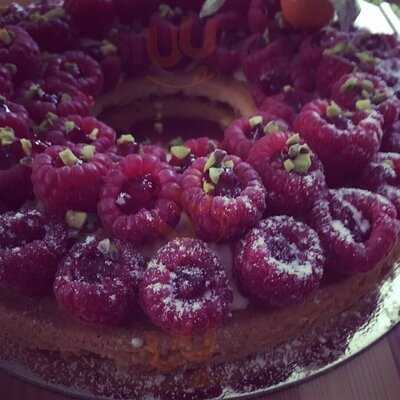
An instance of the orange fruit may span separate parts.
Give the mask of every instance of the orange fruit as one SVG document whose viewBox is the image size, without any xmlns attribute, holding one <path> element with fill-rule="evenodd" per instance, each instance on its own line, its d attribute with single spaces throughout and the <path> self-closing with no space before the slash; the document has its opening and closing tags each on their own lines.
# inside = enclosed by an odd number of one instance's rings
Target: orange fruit
<svg viewBox="0 0 400 400">
<path fill-rule="evenodd" d="M 328 24 L 332 19 L 334 15 L 334 9 L 332 3 L 328 0 L 281 0 L 281 5 L 284 18 L 289 24 L 295 28 L 302 29 L 318 29 Z"/>
</svg>

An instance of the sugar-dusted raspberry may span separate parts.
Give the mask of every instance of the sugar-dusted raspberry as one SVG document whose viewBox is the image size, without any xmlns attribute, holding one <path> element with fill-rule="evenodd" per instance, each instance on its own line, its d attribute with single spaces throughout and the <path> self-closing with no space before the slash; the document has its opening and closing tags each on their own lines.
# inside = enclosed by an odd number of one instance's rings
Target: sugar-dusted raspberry
<svg viewBox="0 0 400 400">
<path fill-rule="evenodd" d="M 310 222 L 319 235 L 322 244 L 326 252 L 327 258 L 327 268 L 333 272 L 347 275 L 356 273 L 369 271 L 390 252 L 397 242 L 399 235 L 399 223 L 396 218 L 397 214 L 394 206 L 382 196 L 358 189 L 342 189 L 335 191 L 331 190 L 327 199 L 316 204 L 310 215 Z"/>
<path fill-rule="evenodd" d="M 54 292 L 59 305 L 73 316 L 85 322 L 112 325 L 118 325 L 126 323 L 132 320 L 138 308 L 137 302 L 139 286 L 145 266 L 144 258 L 130 243 L 108 237 L 100 233 L 96 235 L 89 235 L 74 245 L 62 262 L 59 267 L 54 286 Z"/>
<path fill-rule="evenodd" d="M 391 152 L 400 153 L 400 121 L 395 122 L 392 127 L 387 129 L 387 130 L 384 134 L 381 150 L 385 152 Z"/>
<path fill-rule="evenodd" d="M 220 150 L 216 150 L 210 156 L 197 159 L 184 173 L 181 181 L 182 187 L 182 205 L 192 221 L 198 236 L 207 241 L 225 241 L 239 236 L 259 221 L 262 217 L 266 207 L 265 200 L 265 190 L 256 171 L 249 165 L 236 156 L 231 156 Z"/>
<path fill-rule="evenodd" d="M 39 77 L 41 65 L 40 52 L 38 45 L 32 38 L 23 28 L 16 26 L 6 26 L 0 29 L 0 63 L 7 64 L 14 66 L 15 71 L 14 78 L 17 83 L 21 82 L 24 80 Z"/>
<path fill-rule="evenodd" d="M 386 153 L 380 152 L 374 159 L 365 169 L 363 174 L 357 184 L 361 188 L 366 189 L 379 194 L 389 199 L 394 204 L 399 216 L 400 214 L 400 154 L 396 153 Z"/>
<path fill-rule="evenodd" d="M 0 96 L 4 96 L 6 98 L 11 98 L 14 92 L 14 88 L 12 74 L 11 70 L 4 65 L 0 65 Z"/>
<path fill-rule="evenodd" d="M 111 27 L 116 16 L 116 13 L 113 0 L 64 0 L 64 8 L 71 17 L 73 24 L 79 29 L 82 34 L 95 37 L 100 36 L 108 31 Z"/>
<path fill-rule="evenodd" d="M 359 110 L 364 111 L 368 111 L 373 109 L 378 111 L 384 116 L 384 127 L 388 128 L 398 119 L 400 111 L 400 100 L 394 95 L 393 90 L 388 87 L 384 81 L 377 76 L 365 73 L 359 72 L 345 75 L 338 80 L 332 89 L 332 99 L 344 108 L 354 111 Z"/>
<path fill-rule="evenodd" d="M 58 263 L 67 251 L 68 240 L 67 229 L 63 224 L 52 219 L 37 210 L 29 209 L 16 212 L 10 212 L 0 215 L 0 273 L 2 285 L 28 296 L 42 296 L 50 294 Z"/>
<path fill-rule="evenodd" d="M 249 29 L 253 32 L 257 32 L 264 33 L 268 27 L 268 29 L 272 29 L 276 26 L 277 22 L 276 16 L 280 10 L 280 4 L 279 0 L 251 0 L 249 5 L 248 12 L 248 21 Z"/>
<path fill-rule="evenodd" d="M 172 168 L 155 157 L 147 154 L 141 155 L 129 155 L 120 161 L 117 167 L 108 174 L 105 185 L 103 189 L 98 207 L 98 213 L 106 229 L 116 237 L 138 243 L 144 242 L 158 237 L 167 235 L 178 223 L 180 216 L 180 188 L 177 176 Z"/>
<path fill-rule="evenodd" d="M 36 156 L 33 161 L 33 166 L 32 179 L 35 195 L 44 205 L 47 210 L 56 213 L 61 213 L 69 210 L 92 211 L 96 210 L 100 190 L 103 184 L 103 178 L 108 172 L 111 163 L 109 157 L 104 154 L 96 152 L 95 147 L 90 145 L 82 146 L 54 146 L 50 147 L 44 152 Z"/>
<path fill-rule="evenodd" d="M 233 297 L 225 271 L 220 261 L 205 243 L 199 240 L 188 238 L 182 238 L 170 242 L 159 250 L 149 263 L 140 286 L 140 297 L 142 308 L 154 324 L 169 333 L 177 335 L 191 335 L 205 332 L 210 329 L 214 328 L 226 319 L 229 315 L 229 307 L 232 302 Z"/>
<path fill-rule="evenodd" d="M 47 60 L 47 63 L 44 74 L 48 80 L 54 78 L 75 87 L 88 95 L 95 96 L 100 94 L 103 88 L 104 77 L 100 66 L 97 61 L 90 56 L 80 51 L 71 51 L 51 57 Z"/>
<path fill-rule="evenodd" d="M 316 83 L 319 94 L 326 97 L 330 97 L 331 93 L 332 87 L 342 76 L 352 73 L 356 66 L 355 63 L 337 55 L 323 55 L 317 69 Z"/>
<path fill-rule="evenodd" d="M 89 115 L 91 109 L 93 105 L 93 101 L 92 97 L 88 96 L 73 86 L 58 80 L 52 79 L 39 82 L 26 81 L 21 86 L 17 92 L 17 98 L 18 102 L 24 105 L 28 111 L 31 118 L 38 123 L 42 122 L 50 112 L 59 116 L 79 115 L 84 116 Z"/>
<path fill-rule="evenodd" d="M 55 52 L 63 52 L 72 48 L 77 37 L 75 30 L 71 26 L 70 16 L 68 16 L 62 6 L 62 1 L 57 4 L 52 4 L 45 1 L 38 4 L 31 4 L 27 9 L 27 15 L 18 25 L 22 27 L 30 34 L 37 43 L 42 51 Z"/>
<path fill-rule="evenodd" d="M 236 246 L 234 262 L 234 271 L 240 287 L 245 294 L 258 304 L 267 307 L 280 307 L 303 302 L 305 298 L 319 287 L 323 275 L 325 258 L 317 233 L 305 224 L 287 216 L 277 216 L 262 221 L 243 238 Z"/>
<path fill-rule="evenodd" d="M 335 103 L 330 103 L 324 100 L 317 100 L 307 104 L 295 120 L 294 127 L 318 156 L 324 165 L 325 172 L 329 183 L 334 184 L 342 183 L 355 176 L 359 176 L 365 167 L 375 156 L 379 148 L 382 136 L 382 116 L 376 112 L 361 116 L 360 121 L 355 122 Z"/>
<path fill-rule="evenodd" d="M 267 211 L 271 214 L 283 214 L 297 216 L 301 216 L 307 213 L 315 201 L 324 196 L 327 190 L 323 167 L 318 158 L 303 141 L 298 134 L 281 132 L 270 134 L 257 141 L 251 149 L 247 160 L 259 173 L 266 189 Z"/>
<path fill-rule="evenodd" d="M 260 112 L 249 118 L 241 118 L 232 122 L 230 126 L 225 131 L 222 146 L 230 154 L 236 155 L 246 161 L 253 144 L 266 135 L 275 133 L 288 131 L 289 127 L 287 123 L 281 119 L 277 118 L 270 114 L 265 112 Z"/>
<path fill-rule="evenodd" d="M 356 31 L 352 40 L 352 44 L 361 52 L 367 52 L 371 54 L 375 57 L 383 58 L 387 58 L 395 54 L 400 50 L 398 42 L 396 35 L 391 34 L 373 33 L 367 30 L 360 29 Z"/>
<path fill-rule="evenodd" d="M 82 38 L 79 42 L 78 46 L 80 50 L 84 52 L 96 60 L 99 64 L 103 73 L 104 81 L 103 88 L 105 92 L 107 92 L 115 88 L 120 81 L 122 70 L 122 62 L 119 50 L 116 44 L 108 40 L 104 40 L 100 41 L 87 38 Z"/>
<path fill-rule="evenodd" d="M 190 139 L 179 144 L 179 140 L 172 141 L 170 148 L 170 158 L 169 163 L 177 169 L 181 173 L 191 166 L 196 159 L 198 158 L 207 156 L 211 153 L 218 148 L 218 142 L 207 137 L 202 137 L 195 139 Z"/>
<path fill-rule="evenodd" d="M 50 114 L 49 118 L 44 130 L 40 132 L 41 139 L 52 144 L 57 145 L 84 144 L 93 145 L 98 152 L 104 152 L 114 145 L 116 137 L 115 131 L 110 127 L 93 117 L 82 117 L 77 115 L 73 115 L 63 118 L 59 118 L 56 116 Z"/>
</svg>

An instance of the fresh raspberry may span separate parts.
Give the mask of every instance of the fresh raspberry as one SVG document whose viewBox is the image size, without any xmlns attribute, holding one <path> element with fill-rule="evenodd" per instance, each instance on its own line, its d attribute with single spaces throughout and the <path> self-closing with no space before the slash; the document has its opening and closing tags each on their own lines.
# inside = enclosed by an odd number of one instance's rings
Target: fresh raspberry
<svg viewBox="0 0 400 400">
<path fill-rule="evenodd" d="M 298 134 L 294 135 L 289 133 L 280 132 L 267 135 L 255 143 L 249 153 L 248 162 L 259 172 L 267 192 L 267 211 L 271 214 L 283 214 L 297 216 L 305 215 L 315 202 L 325 195 L 327 189 L 323 167 L 318 158 L 300 138 Z"/>
<path fill-rule="evenodd" d="M 141 144 L 139 148 L 139 154 L 143 155 L 146 154 L 155 157 L 161 161 L 163 162 L 167 162 L 168 154 L 165 148 L 164 148 L 159 145 L 153 144 L 155 145 L 149 144 Z"/>
<path fill-rule="evenodd" d="M 55 79 L 63 82 L 75 87 L 88 95 L 94 96 L 98 95 L 102 92 L 104 80 L 103 73 L 98 62 L 88 55 L 80 51 L 70 51 L 58 56 L 59 55 L 48 58 L 44 74 L 47 79 Z"/>
<path fill-rule="evenodd" d="M 148 19 L 155 10 L 157 6 L 157 0 L 114 0 L 115 7 L 119 18 L 123 23 L 131 24 L 133 22 L 138 20 L 143 23 L 147 25 Z"/>
<path fill-rule="evenodd" d="M 13 96 L 14 90 L 12 75 L 11 71 L 5 66 L 4 65 L 0 65 L 0 96 L 4 96 L 6 98 L 10 98 Z"/>
<path fill-rule="evenodd" d="M 177 171 L 181 173 L 191 166 L 196 159 L 207 156 L 211 153 L 218 148 L 218 142 L 207 137 L 201 137 L 196 139 L 190 139 L 186 141 L 181 144 L 177 143 L 172 143 L 170 149 L 170 158 L 169 163 L 177 169 Z"/>
<path fill-rule="evenodd" d="M 235 156 L 226 155 L 225 151 L 217 150 L 209 156 L 197 159 L 184 173 L 181 181 L 182 187 L 182 206 L 189 216 L 199 237 L 208 241 L 225 241 L 239 236 L 259 221 L 262 217 L 266 207 L 265 200 L 265 190 L 257 173 L 251 166 Z"/>
<path fill-rule="evenodd" d="M 25 125 L 27 130 L 30 123 L 30 121 L 28 113 L 25 107 L 19 104 L 13 102 L 9 100 L 2 96 L 0 96 L 0 120 L 3 121 L 3 118 L 7 118 L 8 114 L 13 114 L 13 117 L 18 118 L 19 121 Z"/>
<path fill-rule="evenodd" d="M 332 87 L 342 76 L 352 73 L 355 68 L 355 63 L 352 62 L 343 57 L 335 55 L 324 55 L 321 60 L 318 66 L 317 70 L 316 83 L 319 94 L 326 97 L 330 97 L 331 93 Z"/>
<path fill-rule="evenodd" d="M 138 307 L 137 300 L 139 285 L 145 266 L 144 258 L 130 243 L 115 239 L 109 239 L 103 234 L 88 236 L 74 245 L 59 267 L 54 286 L 54 291 L 58 304 L 76 318 L 85 322 L 112 325 L 118 325 L 126 323 L 132 320 Z"/>
<path fill-rule="evenodd" d="M 279 0 L 251 0 L 248 11 L 248 21 L 249 29 L 253 32 L 257 32 L 264 33 L 266 29 L 272 29 L 277 25 L 276 19 L 277 15 L 280 10 L 280 4 Z"/>
<path fill-rule="evenodd" d="M 7 7 L 0 9 L 0 26 L 3 27 L 9 25 L 16 25 L 27 18 L 29 11 L 28 13 L 27 7 L 22 5 L 15 2 L 11 2 Z"/>
<path fill-rule="evenodd" d="M 71 16 L 73 24 L 76 25 L 82 34 L 95 37 L 100 36 L 108 31 L 111 27 L 114 21 L 116 14 L 113 0 L 64 0 L 64 7 L 67 13 Z"/>
<path fill-rule="evenodd" d="M 41 67 L 40 51 L 38 46 L 32 38 L 23 28 L 16 26 L 6 26 L 0 29 L 0 63 L 13 65 L 15 70 L 14 78 L 17 83 L 22 82 L 23 80 L 35 78 L 39 76 Z"/>
<path fill-rule="evenodd" d="M 228 153 L 236 155 L 242 159 L 247 160 L 250 150 L 255 142 L 266 135 L 278 132 L 284 132 L 288 131 L 289 127 L 287 123 L 281 119 L 275 118 L 274 116 L 264 112 L 260 112 L 249 118 L 241 118 L 232 122 L 232 124 L 224 131 L 224 139 L 222 146 Z"/>
<path fill-rule="evenodd" d="M 395 122 L 393 126 L 386 131 L 383 138 L 381 150 L 385 152 L 391 152 L 400 153 L 400 121 Z"/>
<path fill-rule="evenodd" d="M 366 30 L 359 30 L 355 32 L 354 37 L 352 41 L 353 45 L 361 52 L 367 52 L 371 54 L 375 57 L 383 58 L 384 59 L 389 57 L 395 54 L 399 55 L 399 51 L 400 49 L 396 35 L 390 34 L 372 33 Z"/>
<path fill-rule="evenodd" d="M 383 79 L 389 87 L 391 87 L 397 93 L 400 89 L 400 78 L 398 75 L 398 71 L 400 68 L 400 62 L 399 57 L 394 57 L 383 60 L 380 60 L 376 63 L 374 73 L 376 75 Z"/>
<path fill-rule="evenodd" d="M 118 48 L 115 44 L 108 40 L 99 41 L 86 38 L 82 38 L 80 41 L 78 46 L 80 50 L 84 52 L 96 60 L 99 64 L 103 73 L 104 81 L 103 88 L 105 92 L 113 90 L 121 80 L 122 66 L 122 62 Z"/>
<path fill-rule="evenodd" d="M 62 6 L 62 1 L 57 4 L 48 4 L 48 2 L 40 2 L 42 3 L 30 5 L 27 10 L 28 12 L 26 16 L 18 25 L 22 27 L 28 32 L 37 43 L 42 51 L 55 52 L 63 52 L 72 48 L 77 37 L 75 30 L 71 26 L 70 17 L 65 12 Z"/>
<path fill-rule="evenodd" d="M 26 81 L 19 89 L 16 96 L 19 103 L 25 106 L 33 120 L 38 123 L 42 122 L 49 113 L 62 117 L 77 114 L 75 115 L 88 116 L 93 105 L 93 99 L 77 89 L 75 87 L 61 81 L 53 79 L 39 82 Z"/>
<path fill-rule="evenodd" d="M 110 127 L 93 117 L 83 117 L 75 115 L 64 118 L 58 118 L 54 116 L 48 120 L 48 126 L 45 131 L 41 131 L 40 134 L 41 139 L 52 144 L 57 145 L 84 144 L 93 145 L 98 152 L 104 152 L 114 145 L 116 137 L 115 131 Z"/>
<path fill-rule="evenodd" d="M 154 324 L 169 333 L 176 335 L 191 335 L 205 332 L 210 329 L 214 328 L 226 319 L 229 315 L 229 307 L 232 302 L 233 297 L 225 271 L 220 261 L 205 243 L 199 240 L 188 238 L 182 238 L 170 242 L 159 250 L 149 263 L 140 286 L 140 297 L 142 308 Z"/>
<path fill-rule="evenodd" d="M 45 152 L 38 155 L 34 158 L 32 168 L 32 179 L 35 195 L 44 205 L 47 210 L 56 213 L 61 213 L 68 210 L 75 210 L 92 212 L 96 209 L 99 193 L 103 183 L 103 178 L 107 173 L 110 167 L 110 161 L 107 155 L 96 152 L 94 146 L 87 145 L 74 147 L 56 146 L 49 147 Z"/>
<path fill-rule="evenodd" d="M 254 302 L 265 307 L 280 307 L 300 303 L 319 287 L 323 275 L 325 259 L 318 236 L 310 227 L 287 216 L 277 216 L 262 221 L 253 229 L 238 243 L 235 250 L 234 269 L 239 285 L 244 293 L 250 297 Z"/>
<path fill-rule="evenodd" d="M 29 209 L 17 212 L 11 212 L 0 215 L 0 268 L 1 284 L 27 296 L 44 296 L 50 294 L 58 263 L 67 251 L 68 239 L 67 231 L 65 226 L 36 210 Z"/>
<path fill-rule="evenodd" d="M 359 110 L 364 111 L 368 111 L 373 109 L 378 111 L 384 116 L 384 127 L 388 128 L 398 119 L 400 111 L 400 101 L 394 95 L 393 91 L 387 86 L 383 80 L 376 76 L 369 74 L 359 72 L 346 75 L 339 79 L 332 89 L 332 99 L 344 108 L 354 111 Z"/>
<path fill-rule="evenodd" d="M 310 215 L 310 222 L 319 235 L 322 244 L 327 254 L 327 268 L 333 272 L 347 275 L 356 273 L 369 271 L 388 254 L 397 242 L 399 234 L 399 224 L 396 218 L 397 214 L 394 206 L 382 196 L 358 189 L 341 189 L 336 191 L 331 190 L 327 199 L 316 204 Z"/>
<path fill-rule="evenodd" d="M 328 183 L 335 184 L 346 182 L 353 177 L 359 176 L 367 164 L 371 161 L 378 151 L 382 135 L 382 116 L 375 112 L 360 117 L 360 121 L 355 122 L 343 112 L 336 103 L 329 103 L 324 100 L 317 100 L 307 104 L 295 120 L 294 127 L 300 134 L 323 163 Z"/>
<path fill-rule="evenodd" d="M 137 243 L 144 242 L 158 237 L 167 235 L 178 223 L 180 216 L 180 188 L 177 177 L 172 168 L 155 157 L 150 155 L 129 155 L 121 161 L 115 169 L 107 176 L 98 207 L 98 213 L 106 229 L 116 237 Z"/>
<path fill-rule="evenodd" d="M 400 214 L 400 154 L 394 153 L 378 153 L 372 162 L 366 167 L 362 176 L 357 183 L 357 186 L 379 194 L 389 199 L 394 204 L 399 216 Z"/>
</svg>

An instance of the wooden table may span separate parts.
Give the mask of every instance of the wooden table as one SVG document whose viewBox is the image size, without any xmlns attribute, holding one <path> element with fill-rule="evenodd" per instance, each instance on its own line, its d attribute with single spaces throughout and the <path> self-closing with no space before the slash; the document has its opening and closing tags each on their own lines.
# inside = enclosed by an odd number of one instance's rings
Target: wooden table
<svg viewBox="0 0 400 400">
<path fill-rule="evenodd" d="M 351 361 L 331 372 L 302 385 L 293 388 L 267 397 L 262 400 L 375 400 L 400 400 L 400 325 L 398 327 L 374 346 Z M 45 391 L 20 382 L 16 379 L 0 373 L 0 400 L 68 400 L 68 398 Z"/>
</svg>

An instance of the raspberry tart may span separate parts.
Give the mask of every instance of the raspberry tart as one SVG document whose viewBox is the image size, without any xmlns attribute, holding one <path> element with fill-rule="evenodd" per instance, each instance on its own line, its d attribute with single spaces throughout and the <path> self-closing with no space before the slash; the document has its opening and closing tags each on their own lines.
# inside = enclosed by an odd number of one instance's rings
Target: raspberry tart
<svg viewBox="0 0 400 400">
<path fill-rule="evenodd" d="M 400 46 L 394 37 L 354 29 L 344 33 L 333 23 L 330 3 L 311 21 L 288 7 L 289 1 L 227 0 L 219 7 L 210 7 L 209 2 L 122 0 L 45 0 L 22 6 L 13 4 L 0 10 L 0 329 L 0 359 L 19 362 L 47 381 L 108 398 L 208 399 L 224 396 L 222 372 L 227 365 L 244 392 L 260 389 L 264 384 L 253 377 L 242 378 L 230 366 L 256 362 L 265 349 L 274 349 L 352 308 L 366 295 L 375 292 L 400 255 L 399 102 L 396 64 Z M 278 363 L 263 373 L 279 385 L 291 372 Z"/>
</svg>

